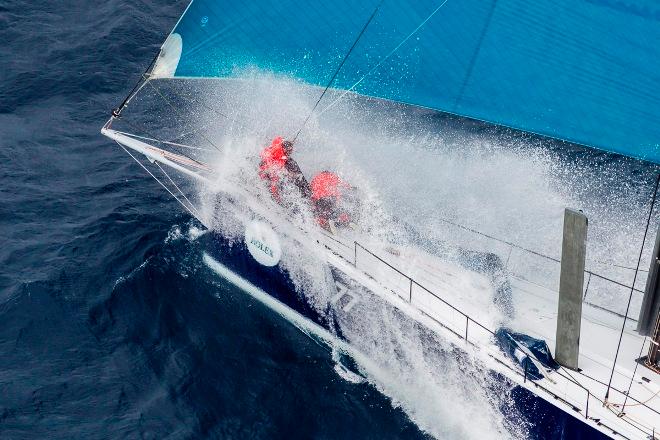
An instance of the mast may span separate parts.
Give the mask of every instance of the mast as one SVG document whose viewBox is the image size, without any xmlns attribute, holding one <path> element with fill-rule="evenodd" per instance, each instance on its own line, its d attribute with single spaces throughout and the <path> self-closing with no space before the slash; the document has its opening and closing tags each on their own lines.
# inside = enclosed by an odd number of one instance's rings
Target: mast
<svg viewBox="0 0 660 440">
<path fill-rule="evenodd" d="M 660 266 L 660 227 L 658 227 L 655 243 L 652 256 L 643 300 L 638 320 L 637 332 L 641 335 L 651 337 L 648 355 L 645 361 L 645 365 L 654 370 L 660 373 Z"/>
<path fill-rule="evenodd" d="M 658 373 L 660 373 L 660 313 L 659 311 L 656 321 L 654 332 L 652 336 L 651 342 L 648 354 L 646 361 L 646 366 L 652 369 Z"/>
</svg>

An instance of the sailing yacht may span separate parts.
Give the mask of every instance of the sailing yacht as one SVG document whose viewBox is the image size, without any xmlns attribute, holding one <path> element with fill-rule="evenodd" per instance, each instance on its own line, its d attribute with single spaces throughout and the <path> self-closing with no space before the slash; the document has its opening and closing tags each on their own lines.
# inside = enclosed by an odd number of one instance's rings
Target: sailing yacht
<svg viewBox="0 0 660 440">
<path fill-rule="evenodd" d="M 534 438 L 660 438 L 660 355 L 660 298 L 656 265 L 651 264 L 645 289 L 639 287 L 641 252 L 632 282 L 621 282 L 608 274 L 585 269 L 587 215 L 566 207 L 561 260 L 451 221 L 442 240 L 426 238 L 416 227 L 383 212 L 364 194 L 359 217 L 351 226 L 322 228 L 304 198 L 292 204 L 277 203 L 258 176 L 258 151 L 275 136 L 286 135 L 301 150 L 324 137 L 320 121 L 349 102 L 352 113 L 395 106 L 403 117 L 418 110 L 443 112 L 559 140 L 571 145 L 658 160 L 658 149 L 657 96 L 646 92 L 660 81 L 648 61 L 658 50 L 647 36 L 660 33 L 649 11 L 587 0 L 534 5 L 514 0 L 450 1 L 305 2 L 296 0 L 239 3 L 214 0 L 195 0 L 191 2 L 138 83 L 102 128 L 102 133 L 115 142 L 166 189 L 181 206 L 212 232 L 202 257 L 208 268 L 337 353 L 345 370 L 355 369 L 369 380 L 397 381 L 396 374 L 386 375 L 392 361 L 383 352 L 403 353 L 414 343 L 441 375 L 451 365 L 479 388 L 473 392 L 484 397 L 484 411 L 501 414 L 501 425 L 492 429 Z M 540 258 L 559 268 L 559 289 L 545 286 L 510 265 L 513 251 L 527 259 Z M 623 313 L 590 301 L 591 280 L 628 303 Z M 495 244 L 477 250 L 454 240 L 458 233 L 484 236 Z M 297 89 L 300 99 L 265 99 L 264 87 Z M 643 242 L 653 239 L 653 211 L 659 179 L 650 206 Z M 658 240 L 650 260 L 656 261 L 660 249 Z M 241 102 L 249 91 L 253 94 L 248 106 Z M 616 75 L 625 73 L 630 79 L 624 83 Z M 403 336 L 392 342 L 394 331 Z"/>
</svg>

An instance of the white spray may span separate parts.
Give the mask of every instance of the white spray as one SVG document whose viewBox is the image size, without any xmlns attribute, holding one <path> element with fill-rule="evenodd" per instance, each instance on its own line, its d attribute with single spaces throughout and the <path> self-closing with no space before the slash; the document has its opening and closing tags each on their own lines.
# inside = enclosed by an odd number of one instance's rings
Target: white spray
<svg viewBox="0 0 660 440">
<path fill-rule="evenodd" d="M 460 225 L 555 258 L 559 257 L 564 207 L 582 208 L 590 218 L 589 264 L 629 282 L 633 274 L 627 269 L 615 270 L 613 265 L 634 266 L 643 230 L 649 182 L 631 179 L 625 166 L 586 167 L 554 150 L 517 137 L 503 141 L 494 136 L 447 125 L 432 113 L 349 94 L 328 112 L 312 117 L 297 141 L 294 156 L 309 179 L 320 170 L 332 170 L 361 189 L 369 211 L 360 225 L 379 240 L 416 242 L 401 224 L 410 223 L 426 240 L 448 242 L 467 248 L 493 252 L 521 272 L 528 271 L 550 287 L 556 284 L 556 262 L 539 259 L 506 244 L 455 226 Z M 463 366 L 447 357 L 441 367 L 435 363 L 440 360 L 426 354 L 419 332 L 390 312 L 375 309 L 362 326 L 362 347 L 379 368 L 365 369 L 366 377 L 403 409 L 425 430 L 439 438 L 495 438 L 524 436 L 524 426 L 514 427 L 504 421 L 497 406 L 507 403 L 499 400 L 483 405 L 492 398 L 487 391 L 489 384 L 476 366 L 466 375 Z M 237 79 L 194 83 L 186 85 L 207 111 L 196 114 L 197 124 L 208 129 L 188 137 L 187 142 L 201 142 L 201 135 L 222 148 L 212 159 L 223 180 L 245 183 L 265 191 L 256 174 L 259 151 L 275 136 L 289 137 L 296 133 L 321 91 L 292 80 L 252 71 L 237 73 Z M 322 271 L 314 263 L 316 257 L 303 251 L 283 263 L 306 293 L 317 292 L 319 305 L 325 303 Z M 215 225 L 232 238 L 243 231 L 233 219 L 236 213 L 219 211 L 211 196 L 213 189 L 205 188 L 205 212 L 216 215 Z M 329 104 L 341 93 L 332 91 L 325 98 Z M 597 291 L 611 302 L 613 293 Z"/>
</svg>

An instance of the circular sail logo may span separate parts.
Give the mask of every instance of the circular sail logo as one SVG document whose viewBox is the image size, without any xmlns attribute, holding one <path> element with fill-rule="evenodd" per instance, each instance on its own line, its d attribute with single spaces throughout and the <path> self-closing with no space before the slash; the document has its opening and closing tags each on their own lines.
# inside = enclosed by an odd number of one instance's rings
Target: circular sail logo
<svg viewBox="0 0 660 440">
<path fill-rule="evenodd" d="M 262 265 L 271 267 L 277 265 L 281 258 L 282 252 L 279 237 L 269 224 L 259 221 L 253 221 L 246 226 L 245 233 L 245 242 L 250 253 L 257 262 Z"/>
</svg>

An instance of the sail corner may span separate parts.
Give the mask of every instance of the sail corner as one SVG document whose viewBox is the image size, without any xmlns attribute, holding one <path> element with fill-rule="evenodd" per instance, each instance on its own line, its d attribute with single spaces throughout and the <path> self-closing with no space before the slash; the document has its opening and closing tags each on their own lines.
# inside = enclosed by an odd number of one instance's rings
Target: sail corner
<svg viewBox="0 0 660 440">
<path fill-rule="evenodd" d="M 182 37 L 177 33 L 171 33 L 162 46 L 159 54 L 151 74 L 151 78 L 170 78 L 174 76 L 181 58 L 182 50 Z"/>
</svg>

